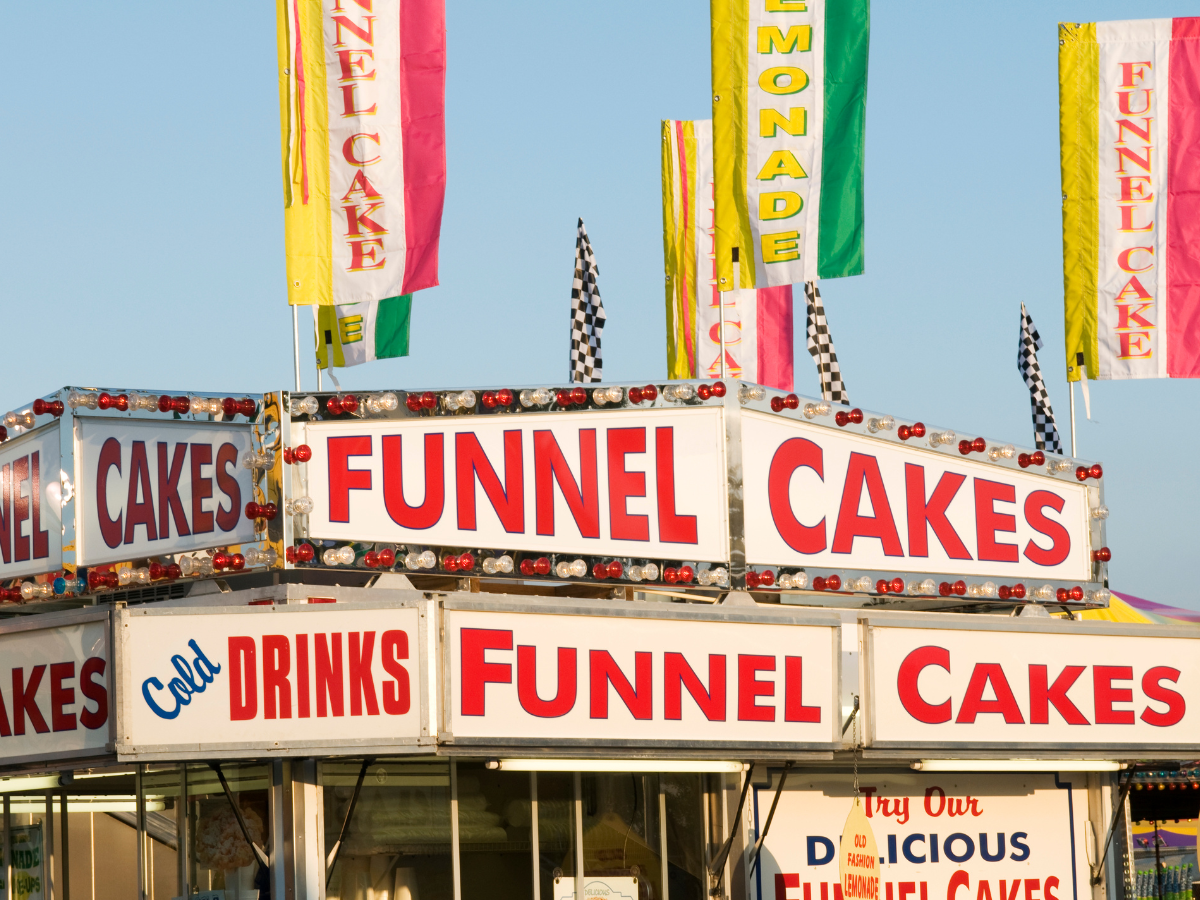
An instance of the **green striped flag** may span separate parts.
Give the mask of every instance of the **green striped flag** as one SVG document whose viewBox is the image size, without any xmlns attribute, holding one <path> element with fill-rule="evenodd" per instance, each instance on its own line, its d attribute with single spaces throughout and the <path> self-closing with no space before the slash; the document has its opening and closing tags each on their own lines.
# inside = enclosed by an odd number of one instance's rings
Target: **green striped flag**
<svg viewBox="0 0 1200 900">
<path fill-rule="evenodd" d="M 317 314 L 316 354 L 319 368 L 354 366 L 378 359 L 408 356 L 412 293 L 377 301 L 363 302 L 334 306 L 319 306 Z"/>
<path fill-rule="evenodd" d="M 718 290 L 772 287 L 863 273 L 863 160 L 870 0 L 711 0 L 716 275 Z"/>
</svg>

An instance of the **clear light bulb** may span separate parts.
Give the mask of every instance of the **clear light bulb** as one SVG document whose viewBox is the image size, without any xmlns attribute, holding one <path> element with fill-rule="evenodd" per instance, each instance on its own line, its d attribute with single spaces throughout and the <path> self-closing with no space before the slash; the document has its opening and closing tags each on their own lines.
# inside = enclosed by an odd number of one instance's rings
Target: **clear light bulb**
<svg viewBox="0 0 1200 900">
<path fill-rule="evenodd" d="M 980 585 L 980 595 L 986 597 L 996 597 L 998 593 L 997 584 L 987 581 Z"/>
<path fill-rule="evenodd" d="M 20 588 L 20 592 L 22 600 L 27 601 L 32 600 L 36 593 L 36 585 L 32 582 L 24 582 Z"/>
<path fill-rule="evenodd" d="M 506 554 L 497 559 L 497 567 L 500 572 L 506 574 L 512 573 L 514 566 L 514 562 L 511 556 Z"/>
<path fill-rule="evenodd" d="M 553 400 L 555 396 L 553 392 L 546 388 L 539 388 L 534 390 L 532 395 L 534 404 L 539 406 L 548 404 Z"/>
<path fill-rule="evenodd" d="M 312 512 L 314 507 L 313 500 L 309 497 L 306 496 L 297 498 L 291 502 L 293 515 L 306 515 Z"/>
<path fill-rule="evenodd" d="M 1091 511 L 1091 517 L 1100 520 L 1106 520 L 1109 516 L 1109 508 L 1105 505 L 1100 505 Z"/>
<path fill-rule="evenodd" d="M 642 580 L 642 567 L 637 565 L 631 565 L 626 570 L 626 574 L 631 581 L 638 582 Z"/>
<path fill-rule="evenodd" d="M 346 545 L 338 549 L 337 554 L 338 562 L 343 565 L 352 565 L 355 560 L 355 552 L 352 546 Z"/>
<path fill-rule="evenodd" d="M 497 560 L 493 557 L 486 557 L 482 563 L 482 569 L 484 574 L 491 575 L 495 574 L 497 571 Z"/>
<path fill-rule="evenodd" d="M 739 401 L 744 404 L 750 401 L 760 401 L 765 399 L 766 393 L 765 388 L 758 385 L 742 384 L 739 389 Z"/>
<path fill-rule="evenodd" d="M 149 584 L 151 580 L 148 567 L 140 567 L 134 572 L 135 579 L 138 584 Z"/>
<path fill-rule="evenodd" d="M 576 559 L 569 564 L 569 574 L 577 578 L 583 577 L 587 574 L 588 568 L 586 562 L 581 559 Z"/>
<path fill-rule="evenodd" d="M 197 570 L 196 562 L 192 556 L 184 556 L 179 558 L 179 562 L 181 574 L 185 576 L 192 576 Z"/>
<path fill-rule="evenodd" d="M 134 577 L 134 572 L 129 566 L 123 566 L 118 569 L 118 581 L 121 586 L 126 586 L 130 584 Z"/>
<path fill-rule="evenodd" d="M 337 548 L 327 548 L 322 555 L 322 560 L 325 565 L 330 566 L 336 566 L 339 560 Z"/>
<path fill-rule="evenodd" d="M 404 559 L 404 563 L 407 569 L 411 570 L 415 570 L 421 567 L 420 555 L 415 552 L 409 552 Z"/>
<path fill-rule="evenodd" d="M 1051 585 L 1047 584 L 1030 591 L 1030 595 L 1032 599 L 1047 601 L 1055 598 L 1055 590 Z"/>
<path fill-rule="evenodd" d="M 659 577 L 659 567 L 654 563 L 646 563 L 642 568 L 642 574 L 644 579 L 648 581 L 656 581 Z"/>
<path fill-rule="evenodd" d="M 76 410 L 84 401 L 82 395 L 77 391 L 72 390 L 68 395 L 67 400 L 67 405 Z M 137 395 L 131 395 L 131 404 L 132 402 L 132 397 Z"/>
<path fill-rule="evenodd" d="M 569 563 L 563 561 L 557 562 L 556 571 L 557 576 L 562 579 L 566 579 L 570 577 L 571 573 Z"/>
<path fill-rule="evenodd" d="M 430 550 L 426 550 L 420 554 L 418 560 L 420 567 L 428 569 L 432 568 L 436 565 L 437 559 L 436 554 Z"/>
<path fill-rule="evenodd" d="M 886 431 L 891 431 L 894 427 L 895 422 L 894 417 L 888 415 L 881 418 L 871 418 L 868 422 L 868 430 L 872 433 L 876 433 L 881 430 Z"/>
<path fill-rule="evenodd" d="M 393 412 L 397 410 L 399 406 L 398 396 L 393 392 L 388 391 L 379 396 L 379 404 L 382 410 L 386 412 Z"/>
<path fill-rule="evenodd" d="M 803 410 L 804 414 L 807 419 L 812 419 L 818 416 L 825 416 L 829 415 L 832 409 L 832 404 L 827 401 L 822 401 L 813 403 L 806 403 Z"/>
<path fill-rule="evenodd" d="M 472 408 L 476 405 L 477 399 L 476 395 L 472 390 L 467 390 L 460 393 L 458 399 L 460 408 Z"/>
<path fill-rule="evenodd" d="M 932 595 L 937 593 L 937 583 L 932 579 L 927 579 L 920 583 L 921 592 L 926 595 Z"/>
<path fill-rule="evenodd" d="M 527 408 L 534 405 L 533 391 L 526 389 L 520 392 L 519 396 L 519 400 L 522 406 Z"/>
</svg>

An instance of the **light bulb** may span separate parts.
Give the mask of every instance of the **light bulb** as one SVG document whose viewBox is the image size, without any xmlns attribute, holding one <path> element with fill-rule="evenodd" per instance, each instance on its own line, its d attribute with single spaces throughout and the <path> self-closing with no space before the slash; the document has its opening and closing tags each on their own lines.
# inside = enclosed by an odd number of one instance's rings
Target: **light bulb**
<svg viewBox="0 0 1200 900">
<path fill-rule="evenodd" d="M 565 579 L 570 577 L 571 573 L 571 569 L 570 564 L 564 561 L 557 562 L 556 573 L 559 578 Z"/>
<path fill-rule="evenodd" d="M 336 566 L 338 563 L 338 551 L 334 548 L 327 548 L 322 555 L 322 560 L 325 565 L 330 566 Z"/>
<path fill-rule="evenodd" d="M 778 587 L 783 590 L 789 590 L 793 588 L 793 580 L 792 575 L 784 573 L 780 575 L 777 581 Z"/>
<path fill-rule="evenodd" d="M 750 401 L 762 401 L 766 396 L 766 389 L 760 385 L 742 384 L 739 389 L 739 401 L 744 404 Z"/>
<path fill-rule="evenodd" d="M 36 585 L 32 582 L 24 582 L 20 588 L 20 592 L 22 600 L 27 601 L 32 600 L 36 593 Z"/>
<path fill-rule="evenodd" d="M 1111 595 L 1110 590 L 1103 588 L 1095 590 L 1089 590 L 1085 595 L 1088 602 L 1108 605 Z"/>
<path fill-rule="evenodd" d="M 873 584 L 872 579 L 868 576 L 863 576 L 859 578 L 848 578 L 845 582 L 845 589 L 852 592 L 868 592 L 872 590 Z"/>
<path fill-rule="evenodd" d="M 684 401 L 692 399 L 696 394 L 694 386 L 688 383 L 668 385 L 663 389 L 663 399 Z"/>
<path fill-rule="evenodd" d="M 148 567 L 139 567 L 134 572 L 134 580 L 139 584 L 149 584 L 151 580 Z"/>
<path fill-rule="evenodd" d="M 1091 511 L 1091 517 L 1100 520 L 1106 520 L 1109 516 L 1109 508 L 1105 505 L 1100 505 Z"/>
<path fill-rule="evenodd" d="M 437 561 L 436 554 L 430 550 L 426 550 L 420 554 L 418 561 L 421 568 L 431 569 L 436 565 Z"/>
<path fill-rule="evenodd" d="M 628 567 L 625 571 L 625 573 L 631 581 L 640 582 L 643 577 L 643 571 L 641 566 L 635 564 Z"/>
<path fill-rule="evenodd" d="M 127 586 L 133 580 L 134 574 L 133 570 L 127 566 L 121 566 L 118 571 L 118 581 L 121 586 Z"/>
<path fill-rule="evenodd" d="M 306 515 L 312 512 L 314 506 L 313 501 L 310 497 L 303 496 L 287 502 L 285 505 L 285 512 L 292 515 Z"/>
<path fill-rule="evenodd" d="M 806 403 L 803 412 L 807 419 L 812 419 L 818 416 L 828 416 L 832 409 L 832 404 L 827 401 L 822 401 L 814 403 Z"/>
<path fill-rule="evenodd" d="M 352 565 L 355 560 L 355 552 L 352 546 L 346 545 L 337 550 L 337 558 L 339 563 L 343 565 Z"/>
<path fill-rule="evenodd" d="M 496 559 L 493 557 L 486 557 L 483 561 L 481 567 L 485 575 L 494 575 L 497 571 Z"/>
<path fill-rule="evenodd" d="M 657 581 L 660 573 L 657 564 L 653 563 L 647 563 L 641 567 L 641 573 L 644 580 L 649 581 Z"/>
<path fill-rule="evenodd" d="M 920 589 L 922 594 L 929 595 L 937 594 L 937 583 L 932 579 L 927 579 L 920 583 Z"/>
<path fill-rule="evenodd" d="M 514 567 L 514 562 L 511 556 L 505 554 L 497 559 L 497 567 L 498 571 L 504 574 L 512 574 Z"/>
<path fill-rule="evenodd" d="M 411 570 L 415 570 L 421 567 L 420 559 L 420 555 L 415 552 L 409 552 L 404 559 L 404 563 L 407 569 Z"/>
<path fill-rule="evenodd" d="M 979 595 L 985 597 L 996 597 L 998 592 L 997 584 L 987 581 L 979 586 Z"/>
<path fill-rule="evenodd" d="M 951 444 L 956 440 L 956 434 L 952 431 L 938 432 L 934 431 L 929 433 L 929 445 L 935 448 L 941 445 Z"/>
<path fill-rule="evenodd" d="M 1055 591 L 1053 587 L 1047 584 L 1035 589 L 1030 592 L 1031 599 L 1046 601 L 1054 599 L 1055 595 Z"/>
<path fill-rule="evenodd" d="M 1072 468 L 1074 467 L 1072 461 L 1066 459 L 1052 460 L 1047 467 L 1050 472 L 1054 474 L 1060 473 Z"/>
<path fill-rule="evenodd" d="M 895 421 L 892 416 L 888 415 L 881 418 L 872 418 L 868 420 L 868 430 L 872 433 L 876 433 L 881 430 L 890 431 L 894 428 Z"/>
</svg>

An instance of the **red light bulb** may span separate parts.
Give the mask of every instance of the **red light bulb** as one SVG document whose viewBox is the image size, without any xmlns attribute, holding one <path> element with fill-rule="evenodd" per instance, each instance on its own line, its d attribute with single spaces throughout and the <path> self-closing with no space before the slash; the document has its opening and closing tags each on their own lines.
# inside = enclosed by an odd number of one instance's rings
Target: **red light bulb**
<svg viewBox="0 0 1200 900">
<path fill-rule="evenodd" d="M 1018 583 L 1013 585 L 1011 590 L 1013 599 L 1023 599 L 1026 595 L 1026 588 L 1023 583 Z"/>
<path fill-rule="evenodd" d="M 284 464 L 294 464 L 295 462 L 294 452 L 292 448 L 284 447 L 282 452 Z"/>
<path fill-rule="evenodd" d="M 246 563 L 244 555 L 240 553 L 235 553 L 230 557 L 229 564 L 230 568 L 236 571 L 240 571 L 244 568 Z"/>
<path fill-rule="evenodd" d="M 238 411 L 248 418 L 253 418 L 257 409 L 257 404 L 253 399 L 247 398 L 243 398 L 238 405 Z"/>
<path fill-rule="evenodd" d="M 363 563 L 369 568 L 374 568 L 378 566 L 378 555 L 373 551 L 368 551 L 364 556 Z"/>
<path fill-rule="evenodd" d="M 628 397 L 630 402 L 636 404 L 642 402 L 642 393 L 641 388 L 633 387 L 628 390 Z"/>
<path fill-rule="evenodd" d="M 497 404 L 497 398 L 495 393 L 491 391 L 485 391 L 481 397 L 481 402 L 484 407 L 490 409 L 494 408 Z"/>
<path fill-rule="evenodd" d="M 1060 602 L 1066 602 L 1069 598 L 1069 593 L 1067 589 L 1063 588 L 1058 588 L 1056 592 L 1056 599 Z"/>
<path fill-rule="evenodd" d="M 357 411 L 359 407 L 359 402 L 356 396 L 352 394 L 347 394 L 341 399 L 341 404 L 343 411 L 353 413 Z"/>
<path fill-rule="evenodd" d="M 459 558 L 458 563 L 460 571 L 472 571 L 475 567 L 475 557 L 469 552 L 464 552 Z"/>
<path fill-rule="evenodd" d="M 555 399 L 558 406 L 563 407 L 571 405 L 571 391 L 565 389 L 556 391 Z"/>
<path fill-rule="evenodd" d="M 151 580 L 159 580 L 163 578 L 165 574 L 165 567 L 158 563 L 151 563 L 148 568 Z"/>
<path fill-rule="evenodd" d="M 251 501 L 246 504 L 245 511 L 246 517 L 249 519 L 255 519 L 262 516 L 262 507 L 255 502 Z"/>
<path fill-rule="evenodd" d="M 653 385 L 646 385 L 641 390 L 642 399 L 649 402 L 654 402 L 658 395 L 657 388 Z"/>
<path fill-rule="evenodd" d="M 947 582 L 941 582 L 938 589 L 939 595 L 945 597 L 950 596 L 953 592 L 952 585 Z"/>
<path fill-rule="evenodd" d="M 230 556 L 226 553 L 222 551 L 219 551 L 212 556 L 212 564 L 215 569 L 222 569 L 229 565 L 230 561 Z"/>
<path fill-rule="evenodd" d="M 168 395 L 161 395 L 158 400 L 158 408 L 161 413 L 169 413 L 172 409 L 172 398 Z"/>
<path fill-rule="evenodd" d="M 1069 592 L 1070 599 L 1074 601 L 1082 601 L 1084 597 L 1084 592 L 1081 586 L 1072 586 Z"/>
<path fill-rule="evenodd" d="M 535 569 L 533 560 L 527 558 L 522 560 L 519 567 L 520 573 L 524 576 L 531 576 L 535 574 Z"/>
<path fill-rule="evenodd" d="M 960 580 L 954 583 L 952 587 L 955 595 L 964 596 L 967 591 L 967 587 L 964 581 Z"/>
<path fill-rule="evenodd" d="M 56 400 L 47 405 L 48 411 L 57 418 L 62 416 L 64 412 L 64 406 L 61 400 Z M 125 394 L 118 395 L 116 405 L 119 410 L 124 411 L 128 409 L 128 399 Z"/>
<path fill-rule="evenodd" d="M 775 579 L 773 571 L 769 569 L 766 569 L 760 575 L 760 585 L 767 587 L 774 585 Z"/>
<path fill-rule="evenodd" d="M 1093 552 L 1093 560 L 1097 562 L 1109 562 L 1112 557 L 1111 550 L 1107 547 L 1103 547 Z"/>
<path fill-rule="evenodd" d="M 302 444 L 293 449 L 293 458 L 299 463 L 305 463 L 311 460 L 312 456 L 312 450 L 310 445 Z"/>
<path fill-rule="evenodd" d="M 577 386 L 571 390 L 570 396 L 571 402 L 577 405 L 582 405 L 586 403 L 588 398 L 587 392 L 582 386 Z"/>
<path fill-rule="evenodd" d="M 775 396 L 770 399 L 770 407 L 772 411 L 777 413 L 782 411 L 785 405 L 782 397 Z M 844 414 L 838 413 L 839 417 Z"/>
<path fill-rule="evenodd" d="M 276 518 L 278 511 L 276 504 L 272 502 L 269 502 L 262 507 L 263 513 L 263 517 L 270 521 L 274 520 Z"/>
<path fill-rule="evenodd" d="M 175 412 L 181 414 L 187 414 L 190 410 L 190 401 L 188 397 L 184 396 L 178 396 L 173 399 L 172 403 L 172 407 Z"/>
<path fill-rule="evenodd" d="M 758 587 L 760 582 L 760 575 L 756 572 L 751 570 L 746 572 L 745 577 L 745 582 L 747 587 L 752 589 Z"/>
<path fill-rule="evenodd" d="M 1021 453 L 1018 457 L 1018 463 L 1021 468 L 1027 468 L 1033 463 L 1029 454 Z"/>
<path fill-rule="evenodd" d="M 1012 593 L 1010 587 L 1006 585 L 1000 585 L 998 589 L 998 597 L 1001 599 L 1006 600 L 1010 598 Z"/>
<path fill-rule="evenodd" d="M 826 584 L 824 577 L 817 576 L 812 579 L 811 585 L 813 590 L 817 591 L 821 591 L 825 590 Z"/>
<path fill-rule="evenodd" d="M 506 388 L 498 391 L 496 395 L 499 404 L 505 406 L 511 406 L 514 401 L 514 395 L 512 391 Z"/>
<path fill-rule="evenodd" d="M 850 421 L 856 424 L 861 424 L 864 420 L 864 415 L 861 409 L 855 408 L 849 412 Z"/>
<path fill-rule="evenodd" d="M 234 417 L 238 412 L 238 403 L 233 397 L 226 397 L 222 402 L 222 410 L 225 418 L 230 419 Z"/>
<path fill-rule="evenodd" d="M 392 567 L 395 563 L 395 551 L 390 548 L 386 548 L 379 551 L 378 554 L 379 565 L 382 567 Z"/>
<path fill-rule="evenodd" d="M 1075 471 L 1075 475 L 1078 481 L 1083 482 L 1089 477 L 1087 468 L 1082 466 L 1078 466 Z"/>
<path fill-rule="evenodd" d="M 875 586 L 877 594 L 885 594 L 889 592 L 889 583 L 883 579 L 878 579 Z"/>
<path fill-rule="evenodd" d="M 102 392 L 98 395 L 97 402 L 98 409 L 107 410 L 114 405 L 112 396 L 106 392 Z M 34 401 L 33 408 L 33 412 L 37 415 L 45 414 L 45 402 L 39 399 Z"/>
<path fill-rule="evenodd" d="M 598 562 L 594 564 L 592 569 L 593 577 L 599 580 L 603 580 L 607 578 L 607 568 L 604 563 Z"/>
<path fill-rule="evenodd" d="M 913 435 L 910 426 L 906 425 L 900 425 L 897 429 L 897 435 L 902 441 L 906 441 Z"/>
<path fill-rule="evenodd" d="M 959 441 L 958 448 L 961 455 L 968 455 L 972 450 L 972 443 L 969 441 L 964 439 Z"/>
<path fill-rule="evenodd" d="M 296 551 L 294 546 L 288 546 L 285 551 L 285 558 L 288 563 L 295 563 L 296 559 Z"/>
<path fill-rule="evenodd" d="M 420 396 L 415 394 L 408 394 L 405 401 L 407 408 L 411 411 L 418 412 L 422 409 L 422 405 Z"/>
<path fill-rule="evenodd" d="M 799 400 L 798 396 L 792 393 L 788 393 L 784 399 L 785 407 L 792 410 L 798 409 L 799 405 Z M 861 422 L 861 412 L 859 420 Z"/>
<path fill-rule="evenodd" d="M 169 580 L 175 580 L 182 577 L 181 567 L 175 563 L 171 563 L 165 567 L 165 577 Z"/>
<path fill-rule="evenodd" d="M 1093 464 L 1088 471 L 1091 478 L 1096 479 L 1102 478 L 1103 474 L 1103 470 L 1101 464 Z"/>
<path fill-rule="evenodd" d="M 678 571 L 673 567 L 666 567 L 663 572 L 663 581 L 669 584 L 676 584 L 679 578 Z"/>
<path fill-rule="evenodd" d="M 610 578 L 618 578 L 622 577 L 624 569 L 622 563 L 616 559 L 608 563 L 607 571 Z"/>
<path fill-rule="evenodd" d="M 433 391 L 426 391 L 421 394 L 420 398 L 421 406 L 425 409 L 431 410 L 437 407 L 437 398 Z"/>
<path fill-rule="evenodd" d="M 916 422 L 911 427 L 911 435 L 918 438 L 924 437 L 926 433 L 926 428 L 924 424 L 920 422 Z"/>
<path fill-rule="evenodd" d="M 691 583 L 695 576 L 694 570 L 689 566 L 683 565 L 678 571 L 678 576 L 680 582 L 687 583 Z"/>
<path fill-rule="evenodd" d="M 899 577 L 892 579 L 889 586 L 892 593 L 902 593 L 905 588 L 904 580 Z"/>
<path fill-rule="evenodd" d="M 342 407 L 340 399 L 336 396 L 332 396 L 327 399 L 326 408 L 330 415 L 339 415 L 342 411 Z"/>
<path fill-rule="evenodd" d="M 1031 463 L 1035 466 L 1041 466 L 1045 465 L 1045 455 L 1043 451 L 1038 450 L 1030 456 Z"/>
<path fill-rule="evenodd" d="M 845 411 L 838 411 L 835 416 L 835 422 L 840 427 L 844 427 L 851 422 L 849 413 Z"/>
<path fill-rule="evenodd" d="M 826 580 L 826 589 L 833 591 L 841 590 L 842 582 L 839 576 L 835 574 L 830 576 Z"/>
<path fill-rule="evenodd" d="M 726 396 L 726 386 L 723 382 L 719 381 L 713 384 L 711 388 L 711 392 L 713 396 L 720 398 Z"/>
<path fill-rule="evenodd" d="M 986 451 L 987 447 L 987 441 L 982 437 L 978 437 L 971 443 L 971 449 L 975 452 L 981 453 Z"/>
<path fill-rule="evenodd" d="M 697 395 L 701 400 L 705 400 L 709 399 L 712 393 L 711 388 L 706 384 L 699 384 L 696 389 Z"/>
<path fill-rule="evenodd" d="M 296 557 L 299 562 L 307 562 L 312 561 L 315 555 L 315 551 L 311 544 L 305 543 L 301 543 L 296 549 Z"/>
<path fill-rule="evenodd" d="M 450 556 L 446 556 L 443 560 L 443 569 L 449 572 L 454 572 L 458 570 L 458 565 L 459 561 L 458 557 L 452 555 Z"/>
<path fill-rule="evenodd" d="M 540 557 L 534 562 L 534 567 L 536 574 L 544 576 L 550 574 L 551 566 L 549 559 L 545 557 Z"/>
</svg>

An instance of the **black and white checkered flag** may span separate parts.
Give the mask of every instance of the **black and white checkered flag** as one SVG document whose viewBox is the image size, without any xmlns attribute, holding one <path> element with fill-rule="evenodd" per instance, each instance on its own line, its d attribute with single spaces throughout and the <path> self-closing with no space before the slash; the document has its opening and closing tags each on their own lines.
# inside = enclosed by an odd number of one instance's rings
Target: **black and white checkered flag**
<svg viewBox="0 0 1200 900">
<path fill-rule="evenodd" d="M 1036 449 L 1055 453 L 1062 453 L 1060 438 L 1036 354 L 1038 349 L 1042 348 L 1043 343 L 1023 303 L 1021 309 L 1021 326 L 1018 356 L 1018 367 L 1030 392 L 1030 396 Z"/>
<path fill-rule="evenodd" d="M 807 309 L 807 347 L 816 362 L 823 399 L 834 403 L 849 404 L 848 393 L 841 375 L 836 354 L 830 334 L 819 290 L 814 282 L 807 282 L 804 287 Z"/>
<path fill-rule="evenodd" d="M 602 367 L 601 338 L 606 318 L 597 284 L 598 268 L 585 226 L 580 217 L 578 225 L 575 268 L 572 292 L 570 379 L 571 383 L 593 383 L 601 381 Z"/>
</svg>

